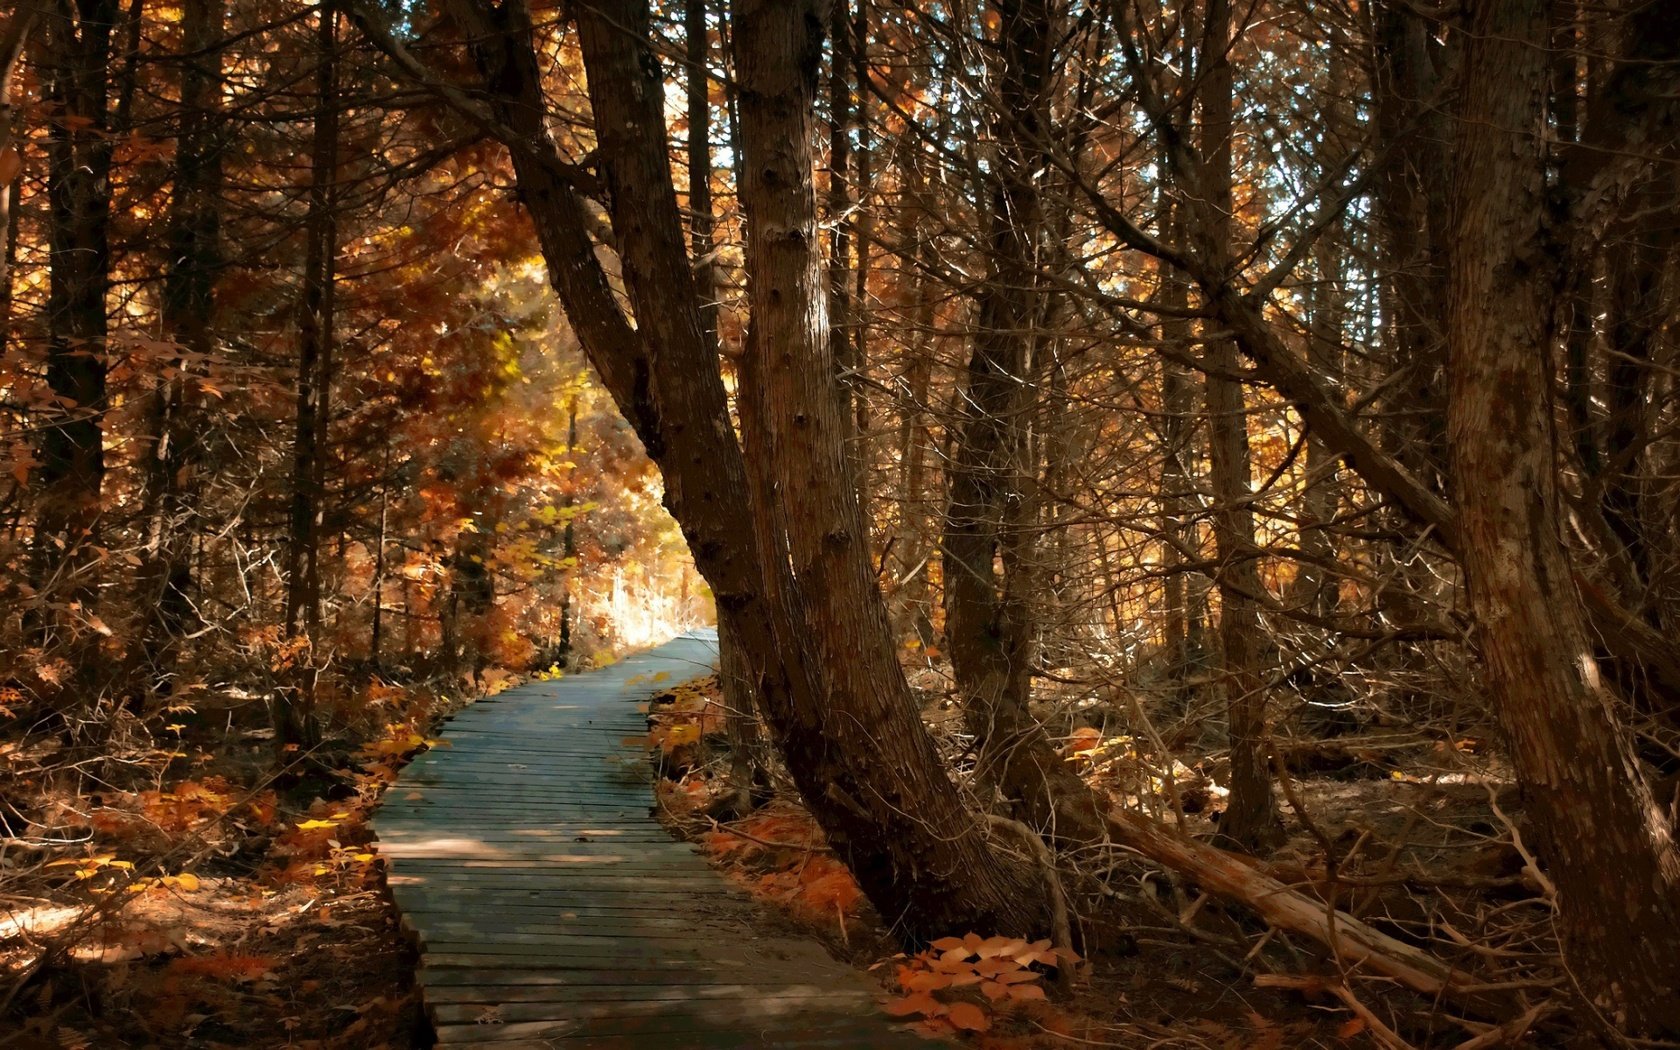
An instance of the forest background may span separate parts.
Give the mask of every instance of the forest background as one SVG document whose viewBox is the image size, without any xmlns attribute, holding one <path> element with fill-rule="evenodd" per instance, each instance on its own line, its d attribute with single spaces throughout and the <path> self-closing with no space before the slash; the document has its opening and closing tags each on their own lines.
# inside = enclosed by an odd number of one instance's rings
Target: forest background
<svg viewBox="0 0 1680 1050">
<path fill-rule="evenodd" d="M 330 756 L 415 740 L 437 703 L 513 674 L 552 673 L 703 617 L 714 594 L 738 710 L 761 713 L 785 771 L 876 909 L 915 941 L 966 930 L 1044 931 L 1052 895 L 979 810 L 1048 843 L 1081 884 L 1104 882 L 1112 850 L 1140 853 L 1340 960 L 1457 1007 L 1481 1025 L 1550 1014 L 1538 991 L 1563 988 L 1585 1030 L 1653 1034 L 1680 1031 L 1680 860 L 1674 839 L 1676 750 L 1674 337 L 1680 12 L 1664 2 L 1534 0 L 1441 7 L 1402 0 L 772 4 L 438 4 L 64 0 L 12 10 L 0 37 L 4 222 L 0 580 L 9 834 L 38 890 L 83 845 L 89 796 L 173 793 L 235 736 L 299 779 Z M 1487 824 L 1440 849 L 1504 849 L 1532 914 L 1434 903 L 1408 919 L 1342 901 L 1339 880 L 1368 847 L 1354 812 L 1314 822 L 1291 777 L 1358 767 L 1494 792 Z M 1088 728 L 1119 745 L 1141 788 L 1090 784 L 1057 748 Z M 1297 885 L 1230 858 L 1273 854 L 1288 827 L 1315 840 L 1316 868 Z M 960 713 L 960 749 L 940 751 L 919 716 L 946 696 Z M 1213 785 L 1218 825 L 1189 824 L 1179 779 Z M 1403 835 L 1358 878 L 1402 882 Z M 250 769 L 215 784 L 231 800 L 260 782 Z"/>
</svg>

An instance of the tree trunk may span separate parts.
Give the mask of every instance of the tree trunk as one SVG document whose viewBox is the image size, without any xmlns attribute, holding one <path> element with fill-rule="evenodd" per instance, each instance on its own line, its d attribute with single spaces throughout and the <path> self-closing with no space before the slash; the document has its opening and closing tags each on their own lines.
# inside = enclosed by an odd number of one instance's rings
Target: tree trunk
<svg viewBox="0 0 1680 1050">
<path fill-rule="evenodd" d="M 1641 217 L 1636 224 L 1617 224 L 1622 240 L 1607 253 L 1608 294 L 1605 440 L 1598 483 L 1602 486 L 1601 510 L 1631 572 L 1627 589 L 1630 601 L 1646 602 L 1647 616 L 1655 616 L 1646 593 L 1661 557 L 1653 548 L 1652 530 L 1664 515 L 1651 506 L 1649 459 L 1655 421 L 1651 395 L 1661 336 L 1673 313 L 1664 299 L 1664 282 L 1672 261 L 1677 209 L 1673 187 L 1644 186 L 1634 195 L 1628 210 Z"/>
<path fill-rule="evenodd" d="M 317 34 L 317 101 L 311 153 L 311 180 L 305 224 L 306 250 L 299 307 L 299 352 L 291 490 L 290 529 L 287 548 L 285 621 L 287 637 L 307 637 L 310 650 L 319 640 L 321 592 L 319 566 L 320 533 L 323 510 L 323 469 L 329 417 L 329 390 L 334 329 L 337 238 L 336 187 L 338 151 L 337 9 L 330 0 L 319 8 Z M 293 692 L 275 706 L 276 740 L 281 747 L 312 744 L 316 731 L 313 707 L 315 653 L 307 652 L 297 659 L 299 679 Z"/>
<path fill-rule="evenodd" d="M 1396 313 L 1384 339 L 1394 391 L 1383 417 L 1384 440 L 1391 453 L 1434 490 L 1440 492 L 1445 442 L 1445 407 L 1442 373 L 1445 354 L 1441 297 L 1446 229 L 1446 180 L 1439 176 L 1449 164 L 1449 130 L 1438 99 L 1447 49 L 1435 41 L 1435 26 L 1412 6 L 1398 0 L 1380 0 L 1374 11 L 1374 114 L 1386 150 L 1376 185 L 1376 214 Z"/>
<path fill-rule="evenodd" d="M 718 308 L 713 258 L 716 251 L 711 186 L 713 172 L 709 133 L 711 113 L 708 91 L 708 57 L 710 52 L 705 0 L 688 0 L 685 11 L 690 237 L 696 292 L 704 335 L 714 354 L 719 353 Z M 730 803 L 731 816 L 746 816 L 766 799 L 769 781 L 764 752 L 765 744 L 751 663 L 726 617 L 719 622 L 719 684 L 725 711 L 725 730 L 731 751 L 731 775 L 735 791 Z"/>
<path fill-rule="evenodd" d="M 980 742 L 980 775 L 1003 791 L 1006 802 L 1025 801 L 1022 817 L 1039 829 L 1048 828 L 1050 814 L 1034 804 L 1042 794 L 1018 778 L 1035 776 L 1044 761 L 1048 745 L 1028 712 L 1032 634 L 1025 597 L 1023 533 L 1028 476 L 1028 418 L 1035 404 L 1034 362 L 1041 295 L 1035 275 L 1042 261 L 1045 223 L 1034 173 L 1049 168 L 1044 153 L 1055 26 L 1047 0 L 995 0 L 999 73 L 995 135 L 1001 156 L 989 180 L 988 275 L 981 289 L 974 344 L 966 371 L 948 476 L 949 498 L 943 539 L 945 634 L 966 725 Z"/>
<path fill-rule="evenodd" d="M 1643 1033 L 1680 1031 L 1680 859 L 1669 818 L 1654 801 L 1627 731 L 1616 721 L 1617 702 L 1601 680 L 1574 590 L 1569 556 L 1561 542 L 1551 399 L 1552 291 L 1543 219 L 1547 213 L 1544 103 L 1549 0 L 1515 0 L 1478 7 L 1470 25 L 1453 197 L 1454 228 L 1447 317 L 1450 353 L 1449 437 L 1462 557 L 1491 693 L 1506 731 L 1543 855 L 1559 890 L 1562 925 L 1572 973 L 1612 1022 Z"/>
<path fill-rule="evenodd" d="M 7 245 L 4 259 L 0 261 L 0 293 L 5 309 L 0 315 L 0 358 L 4 357 L 4 346 L 11 305 L 10 268 L 15 256 L 16 228 L 12 210 L 15 203 L 23 165 L 21 152 L 16 143 L 17 116 L 13 100 L 14 73 L 25 51 L 38 15 L 34 8 L 18 5 L 7 18 L 0 30 L 0 228 L 6 231 Z"/>
<path fill-rule="evenodd" d="M 648 6 L 635 0 L 578 9 L 577 16 L 620 256 L 639 327 L 630 327 L 596 258 L 580 202 L 546 129 L 529 12 L 518 0 L 491 6 L 478 0 L 454 0 L 450 7 L 471 41 L 496 116 L 516 134 L 510 144 L 522 197 L 534 222 L 554 285 L 592 363 L 666 479 L 665 498 L 717 600 L 719 614 L 743 645 L 779 748 L 808 806 L 879 912 L 912 941 L 957 930 L 1039 930 L 1048 915 L 1029 870 L 994 851 L 943 770 L 896 663 L 844 459 L 843 401 L 829 349 L 809 149 L 823 21 L 807 3 L 742 5 L 734 43 L 741 86 L 743 200 L 752 231 L 748 252 L 755 317 L 742 393 L 743 425 L 777 454 L 756 457 L 751 478 L 730 424 L 718 360 L 705 338 L 666 149 L 661 74 L 648 39 Z"/>
<path fill-rule="evenodd" d="M 140 606 L 144 620 L 138 636 L 157 682 L 167 681 L 175 639 L 193 623 L 192 539 L 195 502 L 191 474 L 199 456 L 202 427 L 194 378 L 212 351 L 214 296 L 220 252 L 219 242 L 221 167 L 220 127 L 222 6 L 217 0 L 186 0 L 182 9 L 181 110 L 168 238 L 170 268 L 165 279 L 162 318 L 165 332 L 181 351 L 157 379 L 150 406 L 153 447 L 145 476 L 148 535 L 141 570 Z"/>
<path fill-rule="evenodd" d="M 51 273 L 48 303 L 49 340 L 45 379 L 56 404 L 43 426 L 36 483 L 41 497 L 35 536 L 34 586 L 60 610 L 42 619 L 49 640 L 64 641 L 75 631 L 76 609 L 89 614 L 96 599 L 94 533 L 101 511 L 105 465 L 103 420 L 106 400 L 111 183 L 110 68 L 113 59 L 112 34 L 119 17 L 116 0 L 60 0 L 43 16 L 42 94 L 51 115 L 48 136 Z"/>
<path fill-rule="evenodd" d="M 736 56 L 741 85 L 742 204 L 748 220 L 746 259 L 753 314 L 743 377 L 743 432 L 753 448 L 767 452 L 748 461 L 767 591 L 783 646 L 804 640 L 830 683 L 828 704 L 851 717 L 795 705 L 796 719 L 813 723 L 783 737 L 789 766 L 797 778 L 818 773 L 821 790 L 855 813 L 847 840 L 871 827 L 877 835 L 920 838 L 912 853 L 876 858 L 854 849 L 848 860 L 866 889 L 882 880 L 905 882 L 883 913 L 921 935 L 963 921 L 1000 929 L 1038 926 L 1046 911 L 1029 872 L 1003 862 L 983 836 L 984 826 L 963 808 L 920 721 L 899 665 L 870 557 L 868 534 L 849 469 L 848 437 L 854 432 L 829 339 L 816 234 L 817 220 L 811 161 L 812 104 L 821 39 L 818 3 L 748 0 L 738 9 Z M 820 728 L 838 748 L 843 765 L 808 750 L 805 735 Z M 794 483 L 802 486 L 802 499 L 781 498 Z"/>
<path fill-rule="evenodd" d="M 687 0 L 685 7 L 688 183 L 691 249 L 702 328 L 716 350 L 718 346 L 718 291 L 714 277 L 716 247 L 713 234 L 715 223 L 711 185 L 713 173 L 710 136 L 711 112 L 709 97 L 709 37 L 706 0 Z"/>
<path fill-rule="evenodd" d="M 1219 628 L 1230 735 L 1230 792 L 1220 824 L 1220 837 L 1247 851 L 1275 842 L 1280 832 L 1267 759 L 1266 696 L 1262 664 L 1265 652 L 1258 612 L 1261 589 L 1250 500 L 1253 496 L 1246 408 L 1242 382 L 1234 377 L 1239 359 L 1235 340 L 1221 337 L 1207 343 L 1205 393 L 1209 437 L 1220 604 Z M 1205 50 L 1198 94 L 1202 120 L 1203 194 L 1209 205 L 1203 227 L 1217 222 L 1219 229 L 1202 229 L 1202 251 L 1223 270 L 1236 255 L 1231 242 L 1233 230 L 1232 154 L 1234 73 L 1228 55 L 1231 28 L 1229 0 L 1209 0 L 1203 36 Z"/>
</svg>

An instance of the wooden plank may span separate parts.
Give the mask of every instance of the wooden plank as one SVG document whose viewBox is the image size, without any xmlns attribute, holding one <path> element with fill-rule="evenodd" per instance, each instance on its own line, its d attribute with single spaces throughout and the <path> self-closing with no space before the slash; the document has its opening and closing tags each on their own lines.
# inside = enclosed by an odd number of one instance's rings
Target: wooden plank
<svg viewBox="0 0 1680 1050">
<path fill-rule="evenodd" d="M 592 985 L 580 998 L 578 985 L 491 984 L 441 985 L 428 989 L 428 999 L 432 1004 L 560 1003 L 564 1001 L 580 1001 L 585 1004 L 628 1002 L 736 1001 L 742 999 L 795 997 L 814 1002 L 831 996 L 842 1002 L 868 1000 L 863 993 L 832 992 L 822 986 L 790 984 L 780 987 L 748 983 L 695 984 L 691 983 L 664 983 L 655 985 Z"/>
<path fill-rule="evenodd" d="M 495 1015 L 503 1023 L 538 1021 L 618 1021 L 636 1019 L 659 1020 L 683 1030 L 696 1022 L 726 1028 L 745 1021 L 755 1026 L 774 1026 L 816 1012 L 831 1016 L 862 1018 L 875 1011 L 875 1003 L 866 996 L 825 993 L 810 995 L 766 995 L 740 994 L 721 999 L 670 998 L 635 1000 L 628 999 L 580 1001 L 576 1000 L 495 1003 Z M 443 1025 L 476 1023 L 490 1004 L 456 1002 L 436 1004 L 431 1011 L 436 1023 Z"/>
<path fill-rule="evenodd" d="M 805 1026 L 747 1026 L 714 1027 L 653 1019 L 624 1019 L 617 1021 L 488 1023 L 440 1026 L 438 1047 L 495 1045 L 509 1047 L 509 1040 L 531 1040 L 530 1046 L 548 1046 L 553 1050 L 695 1050 L 739 1050 L 744 1047 L 804 1048 L 831 1047 L 853 1050 L 875 1050 L 879 1048 L 917 1047 L 926 1050 L 927 1043 L 884 1024 L 867 1024 L 856 1018 L 825 1017 L 823 1028 L 811 1024 L 809 1017 Z"/>
<path fill-rule="evenodd" d="M 412 762 L 373 819 L 390 891 L 422 950 L 419 980 L 442 1047 L 555 1050 L 733 1050 L 740 1047 L 921 1047 L 874 1009 L 874 988 L 809 941 L 754 938 L 747 898 L 710 870 L 699 848 L 671 840 L 653 818 L 654 763 L 635 739 L 646 733 L 645 695 L 708 668 L 716 642 L 689 637 L 595 674 L 523 686 L 467 707 L 443 730 L 453 746 L 436 748 Z"/>
</svg>

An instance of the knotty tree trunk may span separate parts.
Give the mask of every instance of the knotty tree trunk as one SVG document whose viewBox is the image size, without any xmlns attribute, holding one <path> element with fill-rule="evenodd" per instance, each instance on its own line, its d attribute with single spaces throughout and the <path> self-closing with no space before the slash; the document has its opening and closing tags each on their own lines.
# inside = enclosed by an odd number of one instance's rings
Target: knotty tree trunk
<svg viewBox="0 0 1680 1050">
<path fill-rule="evenodd" d="M 1480 4 L 1471 20 L 1453 191 L 1453 231 L 1447 321 L 1450 361 L 1449 437 L 1460 549 L 1491 693 L 1507 735 L 1543 855 L 1557 885 L 1571 971 L 1610 1020 L 1640 1032 L 1680 1031 L 1680 856 L 1669 819 L 1652 797 L 1631 740 L 1616 718 L 1617 701 L 1600 678 L 1560 534 L 1549 355 L 1553 340 L 1550 250 L 1542 224 L 1546 213 L 1545 98 L 1549 0 Z"/>
<path fill-rule="evenodd" d="M 561 159 L 547 131 L 529 10 L 516 0 L 494 6 L 475 0 L 453 0 L 450 9 L 470 41 L 495 119 L 505 127 L 524 203 L 535 225 L 556 290 L 592 363 L 666 480 L 665 498 L 717 600 L 721 618 L 739 639 L 786 765 L 834 847 L 888 923 L 911 940 L 962 930 L 1041 930 L 1047 915 L 1035 873 L 992 848 L 979 821 L 965 809 L 922 724 L 895 658 L 846 461 L 847 417 L 829 346 L 810 148 L 824 22 L 813 3 L 748 3 L 737 10 L 735 47 L 741 88 L 742 197 L 751 230 L 748 251 L 754 317 L 742 388 L 743 425 L 764 454 L 747 466 L 731 426 L 716 354 L 706 340 L 666 149 L 661 74 L 649 41 L 646 2 L 623 0 L 576 11 L 625 285 L 639 324 L 633 329 L 617 304 L 588 234 L 575 170 Z"/>
</svg>

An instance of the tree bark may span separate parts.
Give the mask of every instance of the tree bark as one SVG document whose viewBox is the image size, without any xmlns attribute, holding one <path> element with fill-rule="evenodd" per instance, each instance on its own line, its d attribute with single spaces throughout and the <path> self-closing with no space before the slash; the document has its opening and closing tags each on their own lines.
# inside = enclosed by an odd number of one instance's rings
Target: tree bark
<svg viewBox="0 0 1680 1050">
<path fill-rule="evenodd" d="M 310 649 L 319 641 L 321 596 L 319 558 L 325 448 L 330 419 L 330 388 L 334 334 L 337 244 L 336 184 L 338 159 L 337 6 L 329 0 L 319 8 L 317 31 L 316 109 L 311 154 L 311 178 L 305 222 L 306 250 L 298 312 L 299 347 L 288 544 L 286 554 L 287 585 L 284 616 L 287 637 L 307 637 Z M 275 704 L 276 744 L 307 746 L 315 742 L 313 652 L 298 656 L 296 689 Z"/>
<path fill-rule="evenodd" d="M 56 403 L 43 427 L 36 484 L 41 496 L 36 526 L 34 575 L 37 592 L 48 594 L 57 611 L 41 619 L 54 639 L 76 619 L 76 608 L 90 612 L 97 596 L 93 539 L 101 511 L 105 465 L 103 421 L 106 401 L 111 184 L 110 67 L 113 59 L 112 34 L 120 16 L 115 0 L 59 0 L 42 16 L 42 93 L 50 114 L 48 139 L 51 272 L 48 305 L 49 340 L 45 379 Z"/>
<path fill-rule="evenodd" d="M 848 858 L 865 889 L 882 877 L 910 882 L 897 914 L 883 913 L 919 932 L 950 926 L 951 904 L 929 897 L 938 882 L 961 897 L 960 910 L 994 928 L 1042 926 L 1047 910 L 1031 872 L 1000 860 L 974 816 L 962 807 L 924 730 L 901 670 L 871 562 L 868 534 L 851 474 L 847 440 L 853 429 L 843 388 L 837 379 L 823 296 L 811 158 L 812 104 L 821 49 L 820 4 L 749 0 L 738 9 L 735 46 L 741 86 L 741 198 L 748 222 L 746 261 L 753 315 L 743 377 L 743 434 L 753 447 L 766 453 L 748 460 L 765 581 L 783 644 L 809 638 L 818 666 L 831 681 L 829 704 L 850 712 L 856 723 L 817 710 L 799 711 L 859 764 L 822 787 L 883 835 L 913 834 L 922 841 L 883 871 L 861 855 Z M 798 778 L 817 758 L 787 749 L 788 765 Z M 804 488 L 798 501 L 783 496 L 796 482 Z"/>
<path fill-rule="evenodd" d="M 1024 822 L 1045 829 L 1049 815 L 1031 804 L 1040 794 L 1017 780 L 1038 765 L 1023 752 L 1049 748 L 1028 712 L 1032 632 L 1024 599 L 1021 521 L 1026 493 L 1028 418 L 1034 406 L 1033 359 L 1040 294 L 1036 277 L 1045 232 L 1040 197 L 1032 174 L 1048 167 L 1043 155 L 1054 25 L 1046 0 L 994 0 L 989 9 L 997 16 L 999 87 L 994 132 L 999 154 L 989 185 L 987 278 L 980 291 L 973 346 L 965 374 L 948 476 L 949 494 L 943 539 L 945 635 L 967 728 L 980 740 L 980 775 L 1002 791 L 1007 802 L 1025 801 Z"/>
<path fill-rule="evenodd" d="M 1454 220 L 1447 319 L 1450 359 L 1449 438 L 1460 547 L 1488 681 L 1560 901 L 1569 966 L 1593 1002 L 1615 1024 L 1643 1033 L 1680 1033 L 1680 859 L 1670 819 L 1654 801 L 1629 735 L 1616 719 L 1617 703 L 1601 680 L 1572 583 L 1573 570 L 1561 539 L 1551 387 L 1553 249 L 1541 224 L 1546 213 L 1545 98 L 1549 0 L 1479 5 L 1470 21 L 1452 204 Z"/>
<path fill-rule="evenodd" d="M 169 268 L 165 281 L 162 310 L 163 329 L 180 350 L 156 381 L 149 408 L 153 445 L 145 477 L 148 533 L 141 571 L 140 605 L 144 621 L 138 636 L 156 682 L 167 681 L 175 639 L 192 624 L 193 467 L 199 458 L 202 422 L 196 415 L 199 398 L 193 382 L 209 359 L 213 343 L 216 278 L 220 263 L 221 126 L 220 122 L 222 7 L 218 0 L 186 0 L 182 7 L 181 110 L 169 223 Z"/>
<path fill-rule="evenodd" d="M 1233 377 L 1239 361 L 1236 341 L 1221 336 L 1206 343 L 1205 399 L 1208 425 L 1220 607 L 1219 625 L 1230 740 L 1230 792 L 1220 824 L 1220 836 L 1241 849 L 1254 850 L 1278 840 L 1280 830 L 1266 752 L 1266 693 L 1262 664 L 1265 647 L 1259 619 L 1258 595 L 1262 594 L 1250 501 L 1253 497 L 1247 413 L 1242 383 Z M 1204 50 L 1197 93 L 1201 114 L 1202 197 L 1209 203 L 1198 229 L 1201 254 L 1220 270 L 1228 269 L 1236 254 L 1233 245 L 1233 108 L 1234 72 L 1228 53 L 1232 41 L 1229 0 L 1209 0 L 1203 32 Z"/>
<path fill-rule="evenodd" d="M 752 232 L 748 250 L 755 314 L 742 391 L 743 425 L 771 454 L 755 458 L 750 476 L 730 423 L 717 357 L 704 337 L 666 150 L 661 73 L 648 40 L 646 3 L 628 0 L 577 11 L 613 225 L 638 328 L 626 320 L 596 259 L 573 180 L 547 132 L 529 11 L 516 0 L 492 7 L 477 0 L 454 0 L 451 9 L 470 41 L 496 118 L 517 136 L 510 144 L 522 197 L 536 228 L 555 287 L 590 359 L 666 480 L 665 498 L 718 602 L 719 614 L 742 643 L 780 751 L 811 811 L 881 914 L 911 941 L 959 930 L 1039 930 L 1048 915 L 1031 871 L 995 852 L 946 775 L 897 666 L 844 459 L 843 402 L 829 349 L 809 150 L 823 21 L 808 3 L 743 5 L 737 17 L 735 47 L 741 87 L 742 192 Z"/>
<path fill-rule="evenodd" d="M 19 5 L 14 9 L 0 29 L 0 229 L 5 230 L 8 241 L 6 256 L 0 263 L 0 296 L 4 296 L 6 311 L 0 318 L 0 358 L 4 355 L 5 321 L 9 318 L 10 298 L 10 268 L 13 258 L 16 235 L 12 211 L 23 166 L 21 152 L 16 143 L 17 117 L 13 100 L 14 74 L 26 49 L 38 15 L 33 7 Z"/>
<path fill-rule="evenodd" d="M 1435 27 L 1416 9 L 1396 0 L 1380 0 L 1373 11 L 1374 51 L 1374 113 L 1386 152 L 1376 184 L 1376 212 L 1396 313 L 1385 340 L 1393 392 L 1381 421 L 1389 452 L 1435 491 L 1441 491 L 1445 454 L 1444 338 L 1441 301 L 1445 268 L 1446 186 L 1439 173 L 1447 169 L 1450 135 L 1439 98 L 1447 47 L 1435 41 Z"/>
</svg>

